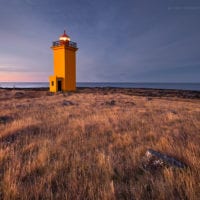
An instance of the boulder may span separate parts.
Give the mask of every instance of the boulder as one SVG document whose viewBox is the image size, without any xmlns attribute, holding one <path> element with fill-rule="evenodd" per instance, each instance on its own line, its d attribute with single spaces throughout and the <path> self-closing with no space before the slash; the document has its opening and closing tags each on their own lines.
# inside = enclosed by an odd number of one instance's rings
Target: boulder
<svg viewBox="0 0 200 200">
<path fill-rule="evenodd" d="M 159 152 L 151 149 L 148 149 L 146 152 L 144 159 L 143 157 L 142 165 L 144 169 L 149 170 L 154 170 L 165 167 L 171 167 L 182 168 L 186 168 L 187 166 L 186 164 L 180 161 L 175 158 Z"/>
</svg>

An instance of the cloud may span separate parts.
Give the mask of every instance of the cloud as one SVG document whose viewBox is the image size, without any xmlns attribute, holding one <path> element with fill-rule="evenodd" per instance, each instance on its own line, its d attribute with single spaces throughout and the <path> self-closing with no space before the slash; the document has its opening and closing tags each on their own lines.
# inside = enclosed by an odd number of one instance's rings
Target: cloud
<svg viewBox="0 0 200 200">
<path fill-rule="evenodd" d="M 16 66 L 5 65 L 1 66 L 0 64 L 0 72 L 30 72 L 30 69 L 26 67 Z"/>
<path fill-rule="evenodd" d="M 34 6 L 32 5 L 36 5 L 37 1 L 36 3 L 36 0 L 24 0 L 26 4 L 27 3 L 29 5 Z"/>
</svg>

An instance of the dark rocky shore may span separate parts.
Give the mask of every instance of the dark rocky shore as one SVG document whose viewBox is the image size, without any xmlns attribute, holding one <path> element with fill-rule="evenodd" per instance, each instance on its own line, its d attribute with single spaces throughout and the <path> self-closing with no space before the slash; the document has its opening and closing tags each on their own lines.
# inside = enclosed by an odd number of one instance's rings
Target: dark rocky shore
<svg viewBox="0 0 200 200">
<path fill-rule="evenodd" d="M 129 95 L 141 96 L 150 97 L 175 97 L 179 98 L 196 99 L 200 99 L 200 91 L 183 90 L 165 89 L 158 89 L 138 88 L 124 88 L 104 87 L 96 87 L 92 88 L 84 87 L 80 87 L 82 88 L 77 88 L 77 89 L 75 93 L 98 93 L 106 95 L 107 94 L 119 93 Z M 8 90 L 32 91 L 30 92 L 39 91 L 47 91 L 48 93 L 49 88 L 14 88 L 16 89 L 10 88 L 0 88 L 1 92 L 3 90 L 10 91 Z"/>
<path fill-rule="evenodd" d="M 104 88 L 78 88 L 77 92 L 81 92 L 96 93 L 101 93 L 105 94 L 112 93 L 120 93 L 130 95 L 142 96 L 151 97 L 175 97 L 182 98 L 199 99 L 200 97 L 200 91 L 181 90 L 165 89 L 156 89 L 138 88 L 111 88 L 108 87 Z"/>
<path fill-rule="evenodd" d="M 106 95 L 107 94 L 119 93 L 129 95 L 141 96 L 150 97 L 173 97 L 189 99 L 200 99 L 200 91 L 184 90 L 164 89 L 158 89 L 138 88 L 124 88 L 104 87 L 98 87 L 90 88 L 86 87 L 77 88 L 77 89 L 75 93 L 97 93 Z M 1 91 L 12 91 L 16 90 L 23 91 L 29 91 L 34 92 L 40 91 L 40 92 L 44 91 L 48 92 L 49 88 L 14 88 L 16 89 L 10 88 L 0 88 Z"/>
</svg>

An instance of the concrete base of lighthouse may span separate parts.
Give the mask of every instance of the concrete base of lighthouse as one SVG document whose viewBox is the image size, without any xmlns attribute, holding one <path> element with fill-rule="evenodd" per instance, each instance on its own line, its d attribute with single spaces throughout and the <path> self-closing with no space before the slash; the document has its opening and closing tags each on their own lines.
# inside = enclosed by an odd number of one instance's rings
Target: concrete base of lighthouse
<svg viewBox="0 0 200 200">
<path fill-rule="evenodd" d="M 70 91 L 75 91 L 76 89 L 76 83 L 72 85 L 71 84 L 69 85 L 65 79 L 64 77 L 50 76 L 49 79 L 49 84 L 50 92 L 57 92 L 61 91 L 65 92 Z"/>
</svg>

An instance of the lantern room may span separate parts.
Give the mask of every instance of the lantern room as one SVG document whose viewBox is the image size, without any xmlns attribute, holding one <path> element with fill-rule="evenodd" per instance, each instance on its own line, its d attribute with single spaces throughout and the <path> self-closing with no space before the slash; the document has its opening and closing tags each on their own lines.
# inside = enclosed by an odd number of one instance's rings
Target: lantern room
<svg viewBox="0 0 200 200">
<path fill-rule="evenodd" d="M 59 40 L 62 41 L 66 42 L 64 41 L 70 41 L 70 37 L 67 35 L 65 30 L 64 29 L 64 34 L 60 36 Z"/>
</svg>

